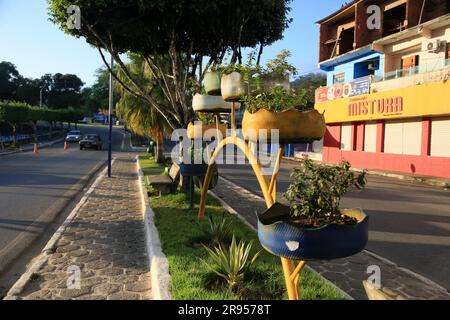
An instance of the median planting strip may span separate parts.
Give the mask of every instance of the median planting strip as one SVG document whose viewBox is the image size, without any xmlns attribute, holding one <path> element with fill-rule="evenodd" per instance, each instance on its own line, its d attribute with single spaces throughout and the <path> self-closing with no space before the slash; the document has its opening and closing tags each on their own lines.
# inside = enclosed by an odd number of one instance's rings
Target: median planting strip
<svg viewBox="0 0 450 320">
<path fill-rule="evenodd" d="M 182 193 L 158 197 L 150 197 L 150 203 L 155 214 L 155 221 L 164 253 L 167 257 L 169 264 L 171 277 L 170 292 L 173 298 L 177 300 L 213 300 L 217 299 L 236 300 L 242 299 L 257 300 L 273 299 L 277 300 L 286 299 L 284 278 L 281 266 L 278 258 L 264 251 L 260 245 L 255 231 L 224 209 L 218 201 L 212 197 L 208 197 L 206 214 L 217 221 L 223 218 L 231 225 L 232 232 L 236 237 L 237 242 L 242 241 L 253 244 L 250 259 L 258 252 L 262 252 L 253 265 L 244 273 L 242 278 L 236 286 L 230 287 L 227 282 L 215 274 L 208 266 L 212 264 L 206 247 L 214 249 L 215 245 L 212 245 L 209 219 L 197 220 L 197 209 L 189 210 L 188 196 Z M 304 270 L 301 275 L 302 279 L 301 291 L 303 299 L 310 300 L 324 299 L 329 300 L 346 299 L 340 292 L 325 282 L 310 270 Z M 143 171 L 154 175 L 148 169 L 161 168 L 160 175 L 164 172 L 164 168 L 155 164 L 153 158 L 140 156 L 140 161 Z M 195 202 L 199 202 L 199 195 L 196 191 Z M 227 252 L 229 242 L 222 245 Z"/>
</svg>

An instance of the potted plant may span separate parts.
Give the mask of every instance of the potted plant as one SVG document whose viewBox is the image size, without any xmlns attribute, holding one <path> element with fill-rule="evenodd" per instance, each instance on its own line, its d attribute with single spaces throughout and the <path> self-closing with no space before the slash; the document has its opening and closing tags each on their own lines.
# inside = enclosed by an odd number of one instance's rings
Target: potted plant
<svg viewBox="0 0 450 320">
<path fill-rule="evenodd" d="M 269 90 L 276 87 L 281 86 L 287 91 L 291 89 L 290 82 L 290 77 L 298 74 L 297 69 L 293 65 L 288 62 L 288 58 L 291 57 L 291 51 L 284 49 L 273 59 L 269 60 L 263 72 L 260 76 L 261 78 L 260 82 L 263 90 Z"/>
<path fill-rule="evenodd" d="M 225 101 L 232 102 L 239 102 L 241 95 L 242 95 L 248 92 L 248 82 L 250 69 L 243 65 L 235 65 L 231 64 L 227 66 L 222 68 L 222 72 L 221 87 L 222 96 Z"/>
<path fill-rule="evenodd" d="M 337 166 L 330 166 L 322 164 L 317 164 L 307 158 L 292 174 L 293 182 L 284 196 L 288 200 L 290 207 L 277 203 L 264 213 L 259 216 L 259 238 L 264 248 L 275 255 L 294 260 L 329 260 L 347 257 L 358 253 L 364 249 L 368 241 L 368 229 L 369 219 L 361 209 L 341 210 L 339 206 L 342 197 L 352 188 L 362 189 L 366 183 L 365 172 L 356 175 L 352 170 L 349 163 L 345 162 Z"/>
<path fill-rule="evenodd" d="M 305 110 L 306 101 L 305 92 L 303 91 L 298 92 L 292 89 L 286 90 L 283 86 L 278 86 L 268 91 L 255 96 L 249 95 L 243 95 L 240 100 L 247 108 L 243 120 L 242 127 L 244 136 L 246 140 L 259 141 L 261 130 L 268 133 L 267 139 L 268 143 L 272 141 L 272 130 L 279 130 L 279 143 L 292 143 L 309 142 L 322 139 L 326 131 L 325 117 L 316 110 Z"/>
<path fill-rule="evenodd" d="M 215 118 L 212 114 L 198 113 L 197 114 L 198 121 L 194 123 L 189 123 L 187 130 L 187 135 L 190 140 L 199 140 L 212 141 L 212 137 L 217 140 L 224 139 L 227 135 L 227 124 L 220 124 L 215 123 Z M 220 139 L 218 136 L 217 129 L 221 135 Z"/>
<path fill-rule="evenodd" d="M 210 71 L 205 74 L 204 79 L 204 87 L 207 94 L 213 96 L 220 96 L 222 95 L 221 90 L 221 74 L 217 67 L 213 67 Z"/>
</svg>

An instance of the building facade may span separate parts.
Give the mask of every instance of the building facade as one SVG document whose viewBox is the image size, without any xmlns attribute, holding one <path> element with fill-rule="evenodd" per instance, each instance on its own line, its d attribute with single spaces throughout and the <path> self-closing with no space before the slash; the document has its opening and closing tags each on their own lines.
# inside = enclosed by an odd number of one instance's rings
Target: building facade
<svg viewBox="0 0 450 320">
<path fill-rule="evenodd" d="M 315 147 L 321 151 L 320 158 L 325 163 L 338 163 L 344 160 L 350 161 L 354 167 L 450 178 L 450 0 L 358 0 L 352 2 L 337 12 L 318 22 L 320 26 L 320 68 L 327 73 L 327 86 L 316 91 L 316 109 L 325 113 L 328 129 L 324 140 Z"/>
</svg>

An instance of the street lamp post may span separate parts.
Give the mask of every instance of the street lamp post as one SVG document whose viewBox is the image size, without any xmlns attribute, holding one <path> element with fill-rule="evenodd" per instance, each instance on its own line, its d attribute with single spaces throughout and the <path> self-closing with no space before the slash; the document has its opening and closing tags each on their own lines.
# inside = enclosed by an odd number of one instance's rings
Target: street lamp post
<svg viewBox="0 0 450 320">
<path fill-rule="evenodd" d="M 41 108 L 43 105 L 43 91 L 45 88 L 46 87 L 42 87 L 40 90 L 40 104 L 39 104 Z"/>
<path fill-rule="evenodd" d="M 114 61 L 112 56 L 111 58 L 111 68 L 109 86 L 109 138 L 108 159 L 108 177 L 111 178 L 112 174 L 112 132 L 113 126 L 112 122 L 113 106 L 113 74 L 112 76 Z"/>
</svg>

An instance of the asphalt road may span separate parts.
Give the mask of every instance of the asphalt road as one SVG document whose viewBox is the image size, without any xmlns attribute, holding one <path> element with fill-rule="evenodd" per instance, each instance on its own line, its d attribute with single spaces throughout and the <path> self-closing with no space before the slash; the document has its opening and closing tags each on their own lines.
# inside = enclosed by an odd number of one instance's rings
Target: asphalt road
<svg viewBox="0 0 450 320">
<path fill-rule="evenodd" d="M 89 181 L 92 176 L 107 160 L 107 151 L 80 151 L 78 144 L 72 144 L 68 150 L 64 152 L 64 144 L 60 143 L 50 148 L 40 150 L 39 155 L 35 156 L 30 152 L 0 157 L 0 274 L 24 251 L 34 244 L 37 238 L 42 235 L 49 226 L 71 203 Z M 124 134 L 124 129 L 113 129 L 113 151 L 127 151 L 130 145 L 129 137 Z M 96 133 L 102 137 L 104 150 L 108 149 L 108 127 L 100 127 L 78 126 L 83 134 Z"/>
<path fill-rule="evenodd" d="M 415 184 L 394 179 L 375 176 L 370 176 L 366 189 L 362 191 L 353 191 L 342 201 L 342 208 L 362 208 L 370 217 L 370 240 L 367 249 L 429 279 L 450 290 L 450 190 L 446 190 L 421 184 Z M 229 165 L 220 167 L 221 175 L 236 184 L 261 196 L 263 195 L 249 165 Z M 278 199 L 282 199 L 281 193 L 286 191 L 290 182 L 290 173 L 297 164 L 292 161 L 285 161 L 280 172 L 278 187 L 280 192 Z"/>
</svg>

